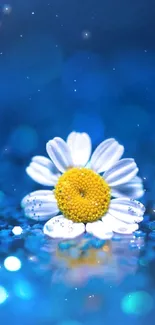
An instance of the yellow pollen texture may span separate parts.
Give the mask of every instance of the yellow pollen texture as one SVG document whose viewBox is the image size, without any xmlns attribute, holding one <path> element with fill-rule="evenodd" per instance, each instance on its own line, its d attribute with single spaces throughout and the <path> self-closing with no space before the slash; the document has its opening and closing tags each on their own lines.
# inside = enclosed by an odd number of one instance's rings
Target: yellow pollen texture
<svg viewBox="0 0 155 325">
<path fill-rule="evenodd" d="M 82 222 L 84 223 L 97 221 L 99 219 L 107 212 L 109 206 L 110 200 L 110 189 L 108 185 L 102 177 L 93 171 L 86 168 L 72 168 L 64 173 L 59 179 L 57 184 L 55 188 L 55 196 L 57 200 L 58 207 L 65 217 L 75 222 Z"/>
</svg>

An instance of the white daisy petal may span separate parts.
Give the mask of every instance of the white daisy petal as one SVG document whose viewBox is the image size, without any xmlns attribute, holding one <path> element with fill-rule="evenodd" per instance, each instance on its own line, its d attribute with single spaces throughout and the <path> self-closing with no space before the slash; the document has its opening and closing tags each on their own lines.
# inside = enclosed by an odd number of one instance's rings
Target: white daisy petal
<svg viewBox="0 0 155 325">
<path fill-rule="evenodd" d="M 112 230 L 116 233 L 124 234 L 128 235 L 126 234 L 131 234 L 139 228 L 138 224 L 134 223 L 130 224 L 125 222 L 123 222 L 111 216 L 112 217 L 103 217 L 102 220 L 103 220 L 107 218 L 107 222 L 110 222 L 111 224 Z"/>
<path fill-rule="evenodd" d="M 90 162 L 91 166 L 92 169 L 99 173 L 105 171 L 111 167 L 114 163 L 120 159 L 123 154 L 124 150 L 124 147 L 118 143 L 115 139 L 111 138 L 104 141 L 97 147 L 93 154 Z"/>
<path fill-rule="evenodd" d="M 55 174 L 59 173 L 59 172 L 56 167 L 50 159 L 46 157 L 42 156 L 34 156 L 32 159 L 33 162 L 38 163 L 38 164 L 48 168 L 53 174 Z"/>
<path fill-rule="evenodd" d="M 58 214 L 58 212 L 54 213 L 54 211 L 53 210 L 51 214 L 51 211 L 47 212 L 48 211 L 42 211 L 42 212 L 40 211 L 36 212 L 38 211 L 33 212 L 35 211 L 28 209 L 30 208 L 28 208 L 24 210 L 25 216 L 29 218 L 38 222 L 45 221 Z"/>
<path fill-rule="evenodd" d="M 30 218 L 41 221 L 42 220 L 46 220 L 56 215 L 59 211 L 55 197 L 53 191 L 45 190 L 38 190 L 40 191 L 36 191 L 29 194 L 24 197 L 21 203 L 21 205 L 24 209 L 25 215 Z"/>
<path fill-rule="evenodd" d="M 86 232 L 87 232 L 100 239 L 108 239 L 112 238 L 113 235 L 112 228 L 109 223 L 106 223 L 99 220 L 99 221 L 94 222 L 90 223 L 87 223 L 86 226 Z"/>
<path fill-rule="evenodd" d="M 74 223 L 70 220 L 66 219 L 63 215 L 59 215 L 59 216 L 53 218 L 48 221 L 44 226 L 43 230 L 45 234 L 53 238 L 60 238 L 69 239 L 74 238 L 84 233 L 85 231 L 85 225 L 82 223 Z"/>
<path fill-rule="evenodd" d="M 28 200 L 30 196 L 31 198 L 33 197 L 37 197 L 44 196 L 45 198 L 49 196 L 53 195 L 53 191 L 49 190 L 37 190 L 35 191 L 34 191 L 25 196 L 22 200 L 22 203 L 23 205 L 28 204 L 26 203 L 30 201 Z"/>
<path fill-rule="evenodd" d="M 114 197 L 127 197 L 135 199 L 139 199 L 140 198 L 144 195 L 144 191 L 142 179 L 140 177 L 136 176 L 130 182 L 120 185 L 113 187 L 112 187 L 111 191 L 111 195 Z"/>
<path fill-rule="evenodd" d="M 45 166 L 38 159 L 37 163 L 35 160 L 36 158 L 35 156 L 32 160 L 32 161 L 28 167 L 26 169 L 27 174 L 34 180 L 38 183 L 42 185 L 49 186 L 54 186 L 57 182 L 57 181 L 60 176 L 60 175 L 58 172 L 53 174 L 52 169 L 54 170 L 52 162 L 51 161 L 51 169 L 49 168 L 50 166 L 50 164 Z M 50 163 L 50 160 L 49 161 Z"/>
<path fill-rule="evenodd" d="M 22 207 L 24 207 L 30 204 L 34 201 L 41 201 L 45 203 L 49 203 L 54 202 L 56 203 L 56 199 L 54 195 L 54 191 L 48 190 L 39 190 L 32 192 L 27 195 L 23 198 L 21 203 Z"/>
<path fill-rule="evenodd" d="M 70 150 L 68 146 L 64 140 L 60 138 L 57 137 L 52 140 L 49 141 L 46 145 L 46 149 L 49 156 L 59 171 L 64 172 L 69 168 L 73 166 L 73 162 L 71 156 Z"/>
<path fill-rule="evenodd" d="M 127 223 L 138 223 L 142 221 L 143 219 L 143 215 L 145 211 L 145 208 L 143 204 L 135 200 L 130 199 L 126 198 L 117 198 L 119 199 L 115 199 L 111 200 L 111 201 L 108 212 L 114 217 L 118 219 Z"/>
<path fill-rule="evenodd" d="M 67 143 L 70 149 L 74 165 L 75 166 L 80 166 L 78 167 L 85 166 L 90 158 L 92 146 L 91 144 L 91 140 L 88 134 L 86 133 L 81 133 L 73 132 L 71 133 L 70 133 L 67 139 Z"/>
<path fill-rule="evenodd" d="M 116 186 L 127 183 L 135 177 L 138 171 L 138 169 L 134 159 L 129 158 L 125 158 L 115 163 L 109 170 L 104 173 L 103 177 L 105 180 L 110 186 L 111 187 Z"/>
<path fill-rule="evenodd" d="M 107 212 L 101 219 L 104 224 L 104 226 L 105 224 L 107 228 L 112 229 L 112 222 L 114 217 L 109 214 L 109 212 Z"/>
<path fill-rule="evenodd" d="M 32 168 L 32 166 L 30 166 L 26 168 L 26 173 L 36 182 L 42 185 L 48 186 L 52 186 L 54 185 L 50 182 L 52 181 L 47 180 L 46 177 L 45 177 Z"/>
</svg>

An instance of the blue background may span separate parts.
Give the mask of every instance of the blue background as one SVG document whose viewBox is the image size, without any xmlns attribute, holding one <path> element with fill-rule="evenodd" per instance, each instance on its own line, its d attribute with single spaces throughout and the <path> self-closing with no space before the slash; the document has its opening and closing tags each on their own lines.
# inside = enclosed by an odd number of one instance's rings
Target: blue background
<svg viewBox="0 0 155 325">
<path fill-rule="evenodd" d="M 30 252 L 37 256 L 45 243 L 38 226 L 35 236 L 34 225 L 25 219 L 20 208 L 20 200 L 26 193 L 41 188 L 24 173 L 32 155 L 46 154 L 45 143 L 56 135 L 65 139 L 72 130 L 89 132 L 94 147 L 107 137 L 114 137 L 125 146 L 125 157 L 135 157 L 147 192 L 143 200 L 147 208 L 146 214 L 150 220 L 154 220 L 155 174 L 155 87 L 155 7 L 154 0 L 131 1 L 73 0 L 11 0 L 7 3 L 1 0 L 0 5 L 0 171 L 1 249 L 2 285 L 10 292 L 9 297 L 0 307 L 2 313 L 1 324 L 52 325 L 90 325 L 111 324 L 118 318 L 118 324 L 141 323 L 146 324 L 147 320 L 153 325 L 153 311 L 147 311 L 146 314 L 123 313 L 121 309 L 121 300 L 127 292 L 140 289 L 146 291 L 154 287 L 153 271 L 154 267 L 154 247 L 149 242 L 142 254 L 147 256 L 143 263 L 137 256 L 139 272 L 135 281 L 134 275 L 128 279 L 122 280 L 111 288 L 109 283 L 95 276 L 83 285 L 78 294 L 66 284 L 59 283 L 60 277 L 54 284 L 54 268 L 43 272 L 40 265 L 49 263 L 49 253 L 39 257 L 34 268 L 28 260 Z M 3 269 L 3 259 L 12 253 L 18 256 L 24 262 L 21 274 L 10 273 Z M 17 238 L 11 236 L 11 226 L 23 224 L 24 235 Z M 24 301 L 19 287 L 21 283 L 29 298 Z M 92 294 L 97 295 L 96 302 L 92 304 L 86 302 Z M 13 283 L 20 281 L 18 288 L 14 289 Z M 118 273 L 122 272 L 122 264 L 118 264 Z M 62 268 L 59 264 L 58 270 L 63 274 Z M 129 259 L 133 257 L 130 251 Z M 141 312 L 144 307 L 141 302 Z"/>
</svg>

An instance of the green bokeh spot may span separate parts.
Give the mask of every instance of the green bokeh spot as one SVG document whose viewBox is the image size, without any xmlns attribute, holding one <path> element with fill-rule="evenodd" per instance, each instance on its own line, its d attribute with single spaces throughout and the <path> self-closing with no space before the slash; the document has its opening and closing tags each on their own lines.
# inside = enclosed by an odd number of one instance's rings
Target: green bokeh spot
<svg viewBox="0 0 155 325">
<path fill-rule="evenodd" d="M 138 316 L 145 315 L 150 312 L 153 307 L 154 303 L 153 299 L 151 296 L 151 295 L 144 291 L 135 291 L 137 292 L 132 292 L 127 295 L 122 299 L 121 306 L 124 313 L 136 315 Z"/>
</svg>

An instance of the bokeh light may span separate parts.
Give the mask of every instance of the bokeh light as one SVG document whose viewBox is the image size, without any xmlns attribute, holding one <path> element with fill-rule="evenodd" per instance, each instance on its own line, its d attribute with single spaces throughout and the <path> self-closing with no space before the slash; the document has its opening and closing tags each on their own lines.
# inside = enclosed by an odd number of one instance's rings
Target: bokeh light
<svg viewBox="0 0 155 325">
<path fill-rule="evenodd" d="M 25 157 L 31 154 L 37 148 L 38 144 L 38 137 L 36 131 L 32 127 L 25 125 L 17 127 L 12 133 L 10 137 L 10 143 L 12 150 L 12 152 L 21 157 Z"/>
<path fill-rule="evenodd" d="M 128 294 L 123 298 L 121 305 L 122 309 L 124 313 L 131 314 L 139 316 L 145 315 L 149 313 L 152 309 L 154 306 L 154 302 L 152 296 L 148 293 L 144 291 L 136 291 Z"/>
<path fill-rule="evenodd" d="M 15 272 L 13 271 L 18 271 L 21 267 L 21 262 L 17 257 L 13 256 L 11 256 L 7 257 L 4 261 L 4 265 L 7 270 L 10 271 Z"/>
<path fill-rule="evenodd" d="M 11 13 L 12 9 L 11 5 L 7 4 L 6 4 L 4 5 L 3 6 L 2 11 L 5 15 L 9 15 Z"/>
<path fill-rule="evenodd" d="M 82 31 L 82 37 L 85 41 L 86 40 L 91 38 L 91 32 L 89 30 L 86 30 Z"/>
<path fill-rule="evenodd" d="M 13 234 L 16 235 L 21 235 L 23 231 L 23 229 L 19 226 L 15 226 L 12 230 Z"/>
<path fill-rule="evenodd" d="M 25 280 L 17 280 L 14 286 L 14 291 L 17 297 L 18 297 L 24 300 L 31 300 L 29 299 L 33 298 L 34 294 L 31 286 L 29 282 Z"/>
<path fill-rule="evenodd" d="M 1 190 L 0 193 L 0 204 L 4 204 L 3 203 L 5 199 L 5 195 Z"/>
<path fill-rule="evenodd" d="M 3 286 L 0 286 L 0 304 L 3 304 L 6 300 L 8 298 L 8 294 L 6 290 Z"/>
</svg>

